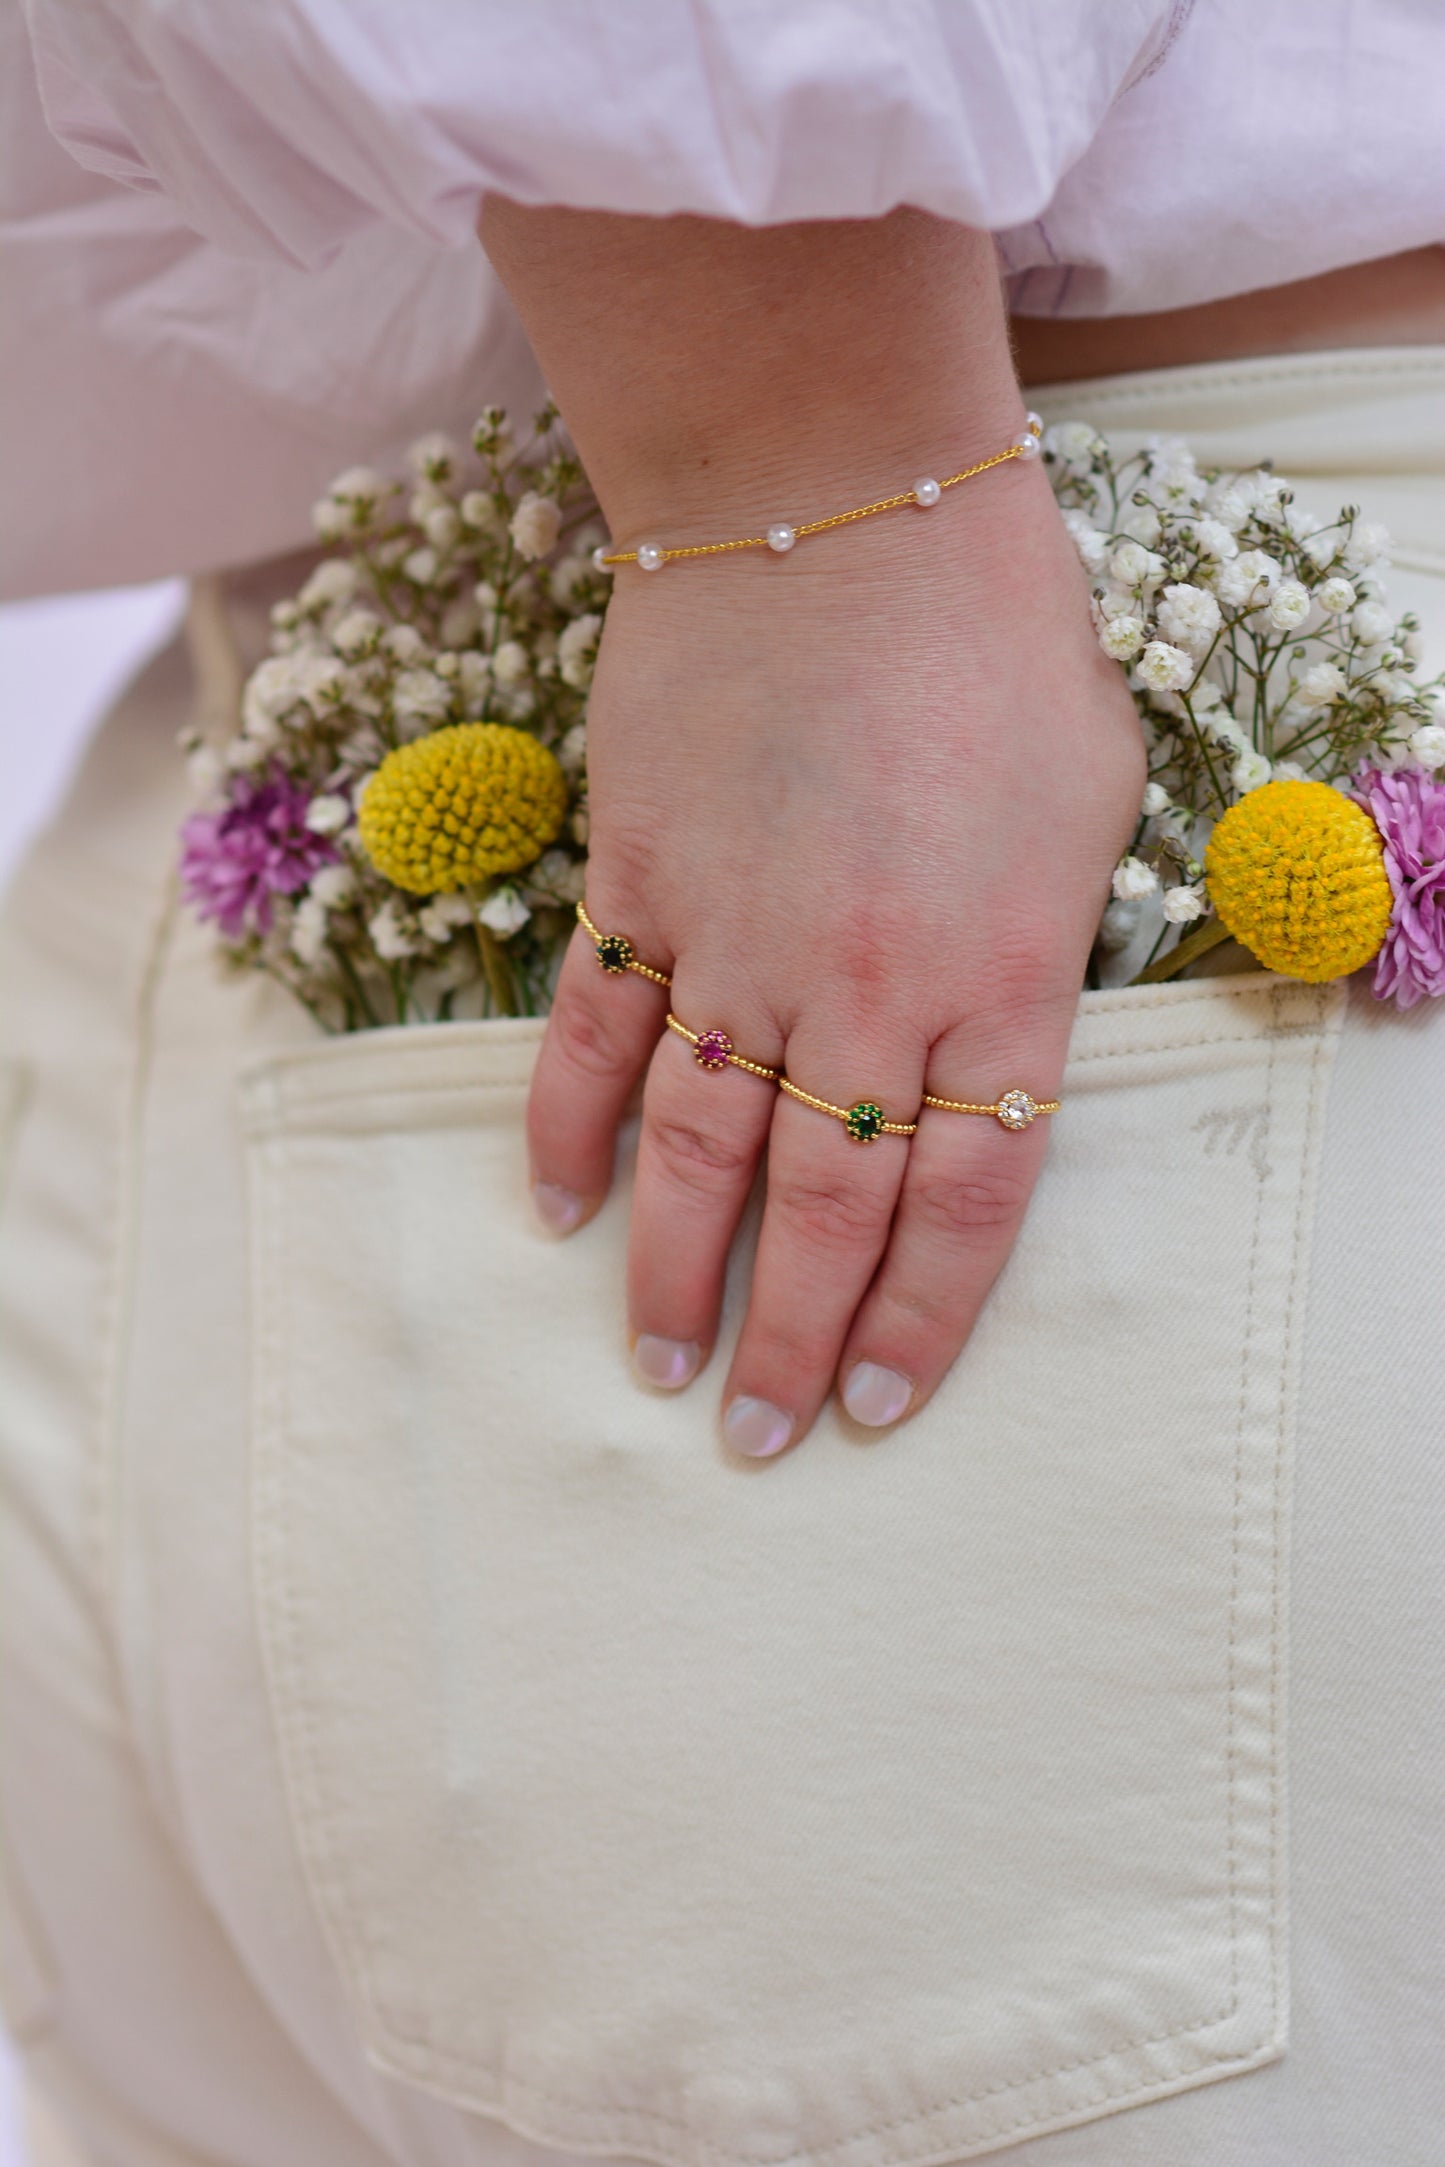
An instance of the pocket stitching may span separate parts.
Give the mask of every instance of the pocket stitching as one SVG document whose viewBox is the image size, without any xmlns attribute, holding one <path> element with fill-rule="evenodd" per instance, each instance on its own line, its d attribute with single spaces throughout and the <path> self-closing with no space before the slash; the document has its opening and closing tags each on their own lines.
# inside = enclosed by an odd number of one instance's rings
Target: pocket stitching
<svg viewBox="0 0 1445 2167">
<path fill-rule="evenodd" d="M 1218 2013 L 1193 2019 L 1162 2034 L 1113 2043 L 1102 2052 L 993 2084 L 979 2091 L 933 2100 L 927 2107 L 860 2128 L 806 2153 L 811 2161 L 841 2156 L 862 2143 L 1029 2085 L 1098 2065 L 1120 2055 L 1213 2029 L 1233 2016 L 1240 2004 L 1237 1830 L 1238 1683 L 1232 1674 L 1238 1626 L 1237 1601 L 1240 1558 L 1248 1370 L 1257 1310 L 1256 1268 L 1265 1208 L 1265 1182 L 1258 1184 L 1247 1284 L 1246 1327 L 1241 1355 L 1241 1395 L 1235 1454 L 1236 1499 L 1232 1534 L 1229 1651 L 1229 1846 L 1231 1998 Z M 1270 1478 L 1273 1508 L 1271 1532 L 1272 1586 L 1269 1723 L 1271 1778 L 1269 1885 L 1271 1916 L 1276 1915 L 1282 1759 L 1278 1723 L 1282 1628 L 1283 1420 L 1288 1401 L 1306 1213 L 1310 1184 L 1302 1169 L 1295 1196 L 1293 1239 L 1285 1295 L 1277 1440 Z M 689 2138 L 701 2155 L 727 2161 L 730 2167 L 787 2167 L 802 2156 L 795 2152 L 743 2152 L 700 2143 L 694 2124 L 662 2109 L 616 2109 L 598 2116 L 586 2101 L 535 2085 L 513 2068 L 497 2069 L 498 2096 L 482 2108 L 505 2116 L 503 2100 L 520 2094 L 540 2106 L 583 2115 L 591 2130 L 610 2142 L 637 2142 L 632 2132 L 674 2131 Z M 284 1620 L 285 1648 L 275 1650 L 286 1676 L 274 1705 L 274 1721 L 284 1729 L 287 1708 L 297 1720 L 296 1737 L 306 1769 L 307 1811 L 326 1840 L 331 1859 L 337 1855 L 329 1809 L 316 1784 L 317 1714 L 294 1669 L 297 1614 L 286 1590 L 277 1579 L 275 1545 L 263 1539 L 257 1543 L 258 1588 Z M 309 1873 L 333 1892 L 334 1904 L 320 1906 L 329 1936 L 333 1919 L 344 1928 L 344 1946 L 337 1949 L 343 1980 L 352 1964 L 363 1996 L 362 2018 L 385 2005 L 377 1992 L 368 1948 L 349 1894 L 329 1865 L 324 1869 L 302 1835 L 303 1819 L 293 1792 L 293 1815 Z M 385 2053 L 413 2047 L 428 2073 L 441 2073 L 474 2088 L 479 2074 L 474 2063 L 402 2028 L 388 2013 Z M 268 1306 L 266 1332 L 257 1336 L 270 1358 L 271 1377 L 265 1395 L 284 1435 L 289 1427 L 285 1379 L 289 1365 L 284 1361 L 278 1322 L 283 1303 Z M 1206 2055 L 1191 2067 L 1223 2069 L 1248 2066 L 1277 2031 L 1282 1953 L 1275 1932 L 1268 2022 L 1257 2040 L 1226 2055 Z M 1313 1026 L 1319 1034 L 1311 1054 L 1306 1130 L 1316 1121 L 1329 1032 L 1322 1002 Z M 291 1159 L 290 1138 L 284 1129 L 268 1135 L 258 1156 L 269 1182 L 284 1181 Z M 289 1259 L 284 1214 L 263 1205 L 258 1215 L 282 1269 L 278 1285 L 288 1285 Z M 961 2142 L 970 2144 L 1046 2122 L 1060 2110 L 1054 2105 L 1005 2123 L 974 2131 Z M 1156 2073 L 1094 2095 L 1093 2105 L 1170 2085 L 1178 2071 L 1163 2077 Z M 1272 1111 L 1275 1105 L 1277 1036 L 1269 1033 L 1264 1099 Z M 1258 1041 L 1256 1030 L 1213 1033 L 1190 1044 Z M 473 1079 L 460 1089 L 516 1089 L 518 1085 Z M 1097 1051 L 1078 1058 L 1101 1059 L 1116 1051 L 1149 1051 L 1137 1046 Z M 536 2133 L 540 2141 L 557 2142 L 556 2132 L 545 2128 Z M 277 1104 L 268 1110 L 280 1121 L 288 1109 Z M 456 1085 L 421 1085 L 422 1090 L 457 1089 Z M 307 1100 L 306 1112 L 316 1111 L 319 1101 Z"/>
</svg>

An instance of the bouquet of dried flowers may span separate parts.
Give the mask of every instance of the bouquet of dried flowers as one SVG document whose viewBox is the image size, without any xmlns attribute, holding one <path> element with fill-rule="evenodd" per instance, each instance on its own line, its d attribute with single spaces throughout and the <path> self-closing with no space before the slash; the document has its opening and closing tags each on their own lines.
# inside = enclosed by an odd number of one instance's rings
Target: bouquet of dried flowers
<svg viewBox="0 0 1445 2167">
<path fill-rule="evenodd" d="M 466 1016 L 545 1012 L 584 883 L 587 837 L 586 702 L 611 580 L 594 557 L 604 538 L 583 472 L 545 409 L 522 444 L 494 408 L 479 420 L 468 452 L 438 434 L 413 446 L 410 493 L 367 468 L 341 474 L 314 510 L 319 538 L 334 551 L 273 615 L 273 652 L 248 679 L 235 732 L 224 746 L 189 740 L 189 763 L 202 803 L 182 829 L 181 880 L 231 962 L 274 975 L 331 1031 Z M 1101 646 L 1127 670 L 1149 750 L 1150 776 L 1133 842 L 1117 868 L 1090 970 L 1091 982 L 1172 977 L 1230 936 L 1274 970 L 1320 980 L 1375 962 L 1375 992 L 1404 1006 L 1445 990 L 1445 762 L 1440 681 L 1417 683 L 1418 627 L 1388 610 L 1382 583 L 1389 537 L 1348 507 L 1328 526 L 1305 514 L 1272 470 L 1202 471 L 1183 442 L 1158 438 L 1127 457 L 1085 422 L 1046 431 L 1045 465 L 1087 574 Z"/>
</svg>

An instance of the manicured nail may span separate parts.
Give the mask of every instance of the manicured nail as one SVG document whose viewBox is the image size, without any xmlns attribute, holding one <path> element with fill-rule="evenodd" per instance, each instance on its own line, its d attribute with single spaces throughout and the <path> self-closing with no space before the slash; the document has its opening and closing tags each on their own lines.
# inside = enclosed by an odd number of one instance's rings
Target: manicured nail
<svg viewBox="0 0 1445 2167">
<path fill-rule="evenodd" d="M 881 1427 L 897 1421 L 906 1410 L 912 1395 L 911 1382 L 897 1371 L 869 1361 L 861 1361 L 852 1368 L 844 1384 L 842 1396 L 846 1410 L 855 1421 L 870 1427 Z"/>
<path fill-rule="evenodd" d="M 666 1390 L 678 1390 L 692 1381 L 699 1368 L 702 1350 L 699 1343 L 681 1341 L 657 1335 L 643 1333 L 639 1336 L 633 1348 L 633 1362 L 639 1376 L 649 1385 Z"/>
<path fill-rule="evenodd" d="M 543 1228 L 551 1234 L 560 1236 L 569 1233 L 578 1225 L 584 1210 L 583 1200 L 572 1192 L 553 1184 L 538 1182 L 533 1185 L 531 1193 L 535 1212 Z"/>
<path fill-rule="evenodd" d="M 781 1451 L 792 1435 L 792 1419 L 780 1409 L 763 1399 L 745 1395 L 734 1399 L 725 1410 L 723 1428 L 726 1441 L 733 1450 L 747 1456 L 764 1457 Z"/>
</svg>

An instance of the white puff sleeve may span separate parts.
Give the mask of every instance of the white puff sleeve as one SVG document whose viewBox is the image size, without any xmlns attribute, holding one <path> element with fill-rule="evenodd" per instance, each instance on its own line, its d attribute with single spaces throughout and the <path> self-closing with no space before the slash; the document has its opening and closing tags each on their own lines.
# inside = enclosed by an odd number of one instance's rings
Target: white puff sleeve
<svg viewBox="0 0 1445 2167">
<path fill-rule="evenodd" d="M 314 268 L 367 226 L 393 226 L 442 246 L 470 241 L 483 194 L 633 213 L 694 212 L 753 224 L 882 213 L 903 202 L 995 231 L 1038 218 L 1122 91 L 1146 72 L 1169 35 L 1169 0 L 722 0 L 292 0 L 28 0 L 37 71 L 50 125 L 75 158 L 117 182 L 164 191 L 190 226 L 227 250 Z"/>
</svg>

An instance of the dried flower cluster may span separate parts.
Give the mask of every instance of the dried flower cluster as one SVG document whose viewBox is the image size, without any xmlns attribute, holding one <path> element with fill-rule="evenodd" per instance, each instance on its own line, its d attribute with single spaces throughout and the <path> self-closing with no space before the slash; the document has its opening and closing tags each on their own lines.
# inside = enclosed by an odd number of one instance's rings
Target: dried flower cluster
<svg viewBox="0 0 1445 2167">
<path fill-rule="evenodd" d="M 469 451 L 436 434 L 412 447 L 410 491 L 365 468 L 341 474 L 313 511 L 318 535 L 331 549 L 295 598 L 273 611 L 273 653 L 248 680 L 237 733 L 225 747 L 191 741 L 190 766 L 203 805 L 183 829 L 181 875 L 195 908 L 215 923 L 232 961 L 268 971 L 295 992 L 328 1030 L 465 1015 L 544 1012 L 583 886 L 587 833 L 585 706 L 611 577 L 594 569 L 589 552 L 604 539 L 581 471 L 544 410 L 519 448 L 503 413 L 489 409 L 477 425 Z M 513 799 L 539 782 L 514 753 L 495 762 L 495 833 L 548 836 L 508 870 L 438 893 L 411 893 L 384 877 L 361 840 L 359 809 L 367 786 L 390 753 L 455 724 L 508 724 L 545 749 L 544 794 L 560 769 L 565 799 L 539 828 L 534 803 Z"/>
<path fill-rule="evenodd" d="M 1414 771 L 1429 796 L 1445 758 L 1439 682 L 1417 683 L 1417 623 L 1390 612 L 1382 583 L 1390 537 L 1349 506 L 1328 526 L 1296 505 L 1290 486 L 1265 466 L 1248 472 L 1201 470 L 1181 440 L 1156 438 L 1127 458 L 1086 422 L 1070 422 L 1045 431 L 1044 455 L 1064 518 L 1092 584 L 1095 621 L 1102 649 L 1127 669 L 1148 742 L 1150 776 L 1134 841 L 1117 870 L 1095 960 L 1096 973 L 1107 973 L 1109 956 L 1143 949 L 1151 977 L 1169 976 L 1225 931 L 1195 925 L 1212 911 L 1204 871 L 1205 849 L 1214 824 L 1233 803 L 1274 780 L 1315 780 L 1356 795 L 1369 774 Z"/>
</svg>

